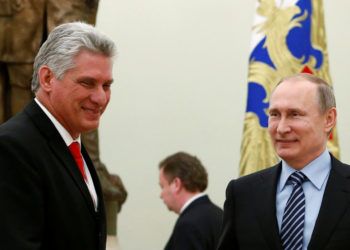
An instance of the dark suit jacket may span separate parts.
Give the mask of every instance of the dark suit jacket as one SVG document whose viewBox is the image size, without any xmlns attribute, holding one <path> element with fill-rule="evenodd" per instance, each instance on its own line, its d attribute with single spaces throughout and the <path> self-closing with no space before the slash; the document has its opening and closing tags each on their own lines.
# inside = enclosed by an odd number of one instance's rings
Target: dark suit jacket
<svg viewBox="0 0 350 250">
<path fill-rule="evenodd" d="M 53 124 L 36 103 L 32 101 L 22 112 L 0 126 L 0 249 L 9 250 L 105 250 L 106 230 L 105 214 L 101 189 L 97 175 L 91 161 L 84 148 L 82 150 L 83 156 L 86 161 L 94 183 L 98 198 L 98 211 L 96 212 L 89 192 L 69 150 Z"/>
<path fill-rule="evenodd" d="M 223 214 L 222 210 L 210 201 L 207 195 L 206 195 L 193 201 L 180 215 L 176 223 L 171 236 L 164 250 L 214 250 L 218 242 L 222 223 L 222 218 Z"/>
<path fill-rule="evenodd" d="M 281 163 L 273 167 L 238 179 L 230 182 L 226 191 L 226 199 L 224 207 L 224 221 L 223 230 L 218 248 L 219 250 L 238 249 L 274 250 L 275 249 L 282 250 L 276 216 L 276 188 L 281 169 Z M 332 166 L 319 213 L 310 241 L 308 248 L 310 250 L 341 250 L 350 249 L 350 167 L 340 162 L 332 156 Z"/>
</svg>

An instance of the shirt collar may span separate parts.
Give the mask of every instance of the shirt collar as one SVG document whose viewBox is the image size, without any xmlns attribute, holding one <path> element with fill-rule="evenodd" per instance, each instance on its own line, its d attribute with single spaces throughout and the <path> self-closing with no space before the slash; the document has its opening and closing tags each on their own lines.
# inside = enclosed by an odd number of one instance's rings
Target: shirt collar
<svg viewBox="0 0 350 250">
<path fill-rule="evenodd" d="M 304 167 L 300 171 L 307 176 L 308 180 L 319 190 L 321 189 L 327 178 L 330 172 L 331 166 L 331 158 L 327 148 L 322 154 Z M 296 171 L 284 161 L 282 159 L 282 169 L 280 177 L 278 191 L 281 192 L 286 185 L 288 179 L 291 174 Z"/>
<path fill-rule="evenodd" d="M 205 193 L 199 193 L 193 196 L 188 200 L 185 203 L 182 207 L 180 211 L 180 215 L 194 200 L 195 200 L 201 197 L 205 196 Z"/>
<path fill-rule="evenodd" d="M 48 117 L 54 125 L 63 139 L 66 145 L 69 146 L 73 141 L 77 141 L 80 145 L 81 143 L 81 141 L 80 134 L 78 138 L 74 140 L 69 133 L 62 125 L 48 110 L 37 98 L 34 98 L 34 99 L 39 106 Z"/>
</svg>

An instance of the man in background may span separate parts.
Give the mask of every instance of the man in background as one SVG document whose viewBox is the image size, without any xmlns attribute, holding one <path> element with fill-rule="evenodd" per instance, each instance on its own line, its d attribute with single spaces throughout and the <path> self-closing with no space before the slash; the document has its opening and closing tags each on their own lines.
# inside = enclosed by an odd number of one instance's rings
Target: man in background
<svg viewBox="0 0 350 250">
<path fill-rule="evenodd" d="M 164 159 L 159 165 L 159 182 L 161 189 L 161 198 L 170 210 L 180 215 L 176 223 L 171 236 L 164 250 L 210 250 L 215 249 L 218 241 L 222 222 L 222 210 L 210 201 L 209 197 L 203 193 L 208 184 L 208 177 L 205 169 L 198 158 L 189 154 L 183 152 L 179 152 Z"/>
<path fill-rule="evenodd" d="M 81 133 L 98 128 L 100 118 L 108 104 L 111 92 L 113 59 L 115 48 L 114 42 L 88 24 L 76 22 L 61 25 L 55 28 L 41 47 L 35 59 L 32 86 L 35 97 L 21 112 L 0 126 L 0 198 L 3 202 L 0 208 L 0 249 L 13 250 L 105 250 L 106 242 L 106 219 L 101 187 L 93 164 L 81 142 Z"/>
<path fill-rule="evenodd" d="M 309 74 L 297 74 L 283 79 L 272 92 L 270 100 L 268 129 L 277 154 L 283 161 L 272 167 L 230 182 L 227 188 L 224 209 L 223 233 L 220 239 L 218 250 L 245 249 L 268 250 L 272 249 L 287 250 L 300 249 L 304 250 L 339 249 L 350 249 L 350 205 L 349 201 L 350 185 L 350 167 L 334 158 L 327 149 L 327 141 L 336 122 L 337 113 L 335 99 L 332 89 L 324 80 Z"/>
</svg>

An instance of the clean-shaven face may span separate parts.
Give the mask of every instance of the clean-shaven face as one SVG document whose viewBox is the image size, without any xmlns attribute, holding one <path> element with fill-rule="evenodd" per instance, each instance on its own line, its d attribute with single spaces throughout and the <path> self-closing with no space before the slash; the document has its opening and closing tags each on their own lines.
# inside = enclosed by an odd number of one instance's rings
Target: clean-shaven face
<svg viewBox="0 0 350 250">
<path fill-rule="evenodd" d="M 83 132 L 89 131 L 97 128 L 99 124 L 100 118 L 110 100 L 112 77 L 112 59 L 101 54 L 92 52 L 83 49 L 74 59 L 75 67 L 67 71 L 62 79 L 52 78 L 52 88 L 49 94 L 49 101 L 52 108 L 51 111 L 56 118 L 67 130 L 71 134 L 73 138 Z"/>
<path fill-rule="evenodd" d="M 317 85 L 303 80 L 289 80 L 281 83 L 274 91 L 270 99 L 269 116 L 269 121 L 268 130 L 272 139 L 277 154 L 290 165 L 295 168 L 301 168 L 320 155 L 325 150 L 327 139 L 326 114 L 321 114 L 318 101 L 317 90 Z"/>
</svg>

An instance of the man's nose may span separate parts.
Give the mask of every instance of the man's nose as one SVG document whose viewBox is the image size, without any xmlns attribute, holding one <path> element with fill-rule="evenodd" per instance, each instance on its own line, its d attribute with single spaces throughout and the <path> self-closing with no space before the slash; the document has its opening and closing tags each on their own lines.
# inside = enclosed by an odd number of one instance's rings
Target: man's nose
<svg viewBox="0 0 350 250">
<path fill-rule="evenodd" d="M 95 103 L 99 104 L 100 105 L 105 105 L 109 98 L 109 93 L 104 90 L 102 86 L 98 86 L 100 87 L 95 88 L 92 94 L 91 95 L 91 100 Z"/>
<path fill-rule="evenodd" d="M 291 128 L 289 123 L 287 119 L 282 117 L 278 123 L 277 126 L 277 132 L 282 134 L 287 133 L 291 131 Z"/>
</svg>

